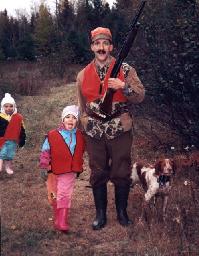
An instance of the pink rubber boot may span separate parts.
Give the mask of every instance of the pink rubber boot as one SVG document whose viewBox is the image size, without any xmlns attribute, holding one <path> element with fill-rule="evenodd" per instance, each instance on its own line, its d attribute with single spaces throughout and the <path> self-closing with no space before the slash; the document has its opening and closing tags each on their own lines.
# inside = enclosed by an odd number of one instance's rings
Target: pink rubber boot
<svg viewBox="0 0 199 256">
<path fill-rule="evenodd" d="M 7 174 L 12 175 L 13 174 L 12 163 L 11 161 L 5 160 L 5 169 L 7 173 Z"/>
<path fill-rule="evenodd" d="M 58 221 L 56 227 L 57 229 L 61 231 L 66 232 L 69 230 L 68 219 L 68 208 L 59 208 L 58 210 L 57 208 L 58 214 Z"/>
</svg>

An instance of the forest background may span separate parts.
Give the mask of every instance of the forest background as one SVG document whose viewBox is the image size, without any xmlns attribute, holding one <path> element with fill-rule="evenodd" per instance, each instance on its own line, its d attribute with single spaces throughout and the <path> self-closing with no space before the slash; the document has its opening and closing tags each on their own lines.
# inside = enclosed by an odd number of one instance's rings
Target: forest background
<svg viewBox="0 0 199 256">
<path fill-rule="evenodd" d="M 88 158 L 86 154 L 84 171 L 77 180 L 75 188 L 70 216 L 71 231 L 68 235 L 61 234 L 53 230 L 52 210 L 47 200 L 45 184 L 40 177 L 38 163 L 40 149 L 45 133 L 56 126 L 60 120 L 60 114 L 65 105 L 77 103 L 75 80 L 78 71 L 93 58 L 90 48 L 90 30 L 98 26 L 110 27 L 113 35 L 114 49 L 113 55 L 117 55 L 124 41 L 132 19 L 141 1 L 135 0 L 117 0 L 112 7 L 102 0 L 81 0 L 74 3 L 66 0 L 57 0 L 56 10 L 52 14 L 45 3 L 41 3 L 38 10 L 34 10 L 28 18 L 22 12 L 16 17 L 8 16 L 6 9 L 0 12 L 0 99 L 7 92 L 11 93 L 16 100 L 19 112 L 24 116 L 27 138 L 25 147 L 19 150 L 14 161 L 14 173 L 12 177 L 3 172 L 0 176 L 1 214 L 1 256 L 19 256 L 60 255 L 117 256 L 198 256 L 199 248 L 199 177 L 199 71 L 199 0 L 147 0 L 140 22 L 140 29 L 126 61 L 135 68 L 146 89 L 146 96 L 144 101 L 132 109 L 136 120 L 135 125 L 132 155 L 133 161 L 142 160 L 152 163 L 162 155 L 177 159 L 180 167 L 175 176 L 169 201 L 166 222 L 162 223 L 160 214 L 161 200 L 155 209 L 152 205 L 148 212 L 149 221 L 140 226 L 137 221 L 140 215 L 144 190 L 139 186 L 134 186 L 130 191 L 128 211 L 134 225 L 124 229 L 116 220 L 113 185 L 108 183 L 108 222 L 106 227 L 97 233 L 90 229 L 95 213 L 92 191 L 89 187 L 89 175 Z"/>
</svg>

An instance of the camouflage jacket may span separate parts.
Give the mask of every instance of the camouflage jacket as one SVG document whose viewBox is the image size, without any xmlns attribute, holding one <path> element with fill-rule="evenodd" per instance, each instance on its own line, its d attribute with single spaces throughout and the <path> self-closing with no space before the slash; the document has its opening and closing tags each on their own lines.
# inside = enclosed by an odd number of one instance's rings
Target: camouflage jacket
<svg viewBox="0 0 199 256">
<path fill-rule="evenodd" d="M 99 109 L 100 99 L 96 100 L 98 101 L 88 103 L 82 94 L 81 90 L 81 86 L 84 78 L 84 73 L 85 69 L 81 70 L 78 74 L 77 79 L 77 85 L 78 101 L 80 109 L 80 119 L 82 128 L 85 133 L 90 136 L 97 139 L 101 138 L 103 134 L 109 139 L 112 139 L 118 136 L 124 132 L 132 129 L 133 125 L 133 118 L 129 111 L 129 104 L 136 104 L 142 102 L 144 98 L 145 92 L 144 88 L 136 73 L 135 69 L 130 66 L 126 63 L 122 63 L 122 68 L 124 73 L 125 81 L 125 86 L 123 90 L 123 93 L 126 97 L 128 101 L 124 103 L 118 102 L 112 102 L 112 112 L 120 111 L 120 115 L 108 121 L 103 121 L 95 118 L 88 115 L 86 109 L 91 109 L 93 113 L 99 115 L 100 111 Z M 97 74 L 102 82 L 109 67 L 109 64 L 101 68 L 96 65 Z"/>
</svg>

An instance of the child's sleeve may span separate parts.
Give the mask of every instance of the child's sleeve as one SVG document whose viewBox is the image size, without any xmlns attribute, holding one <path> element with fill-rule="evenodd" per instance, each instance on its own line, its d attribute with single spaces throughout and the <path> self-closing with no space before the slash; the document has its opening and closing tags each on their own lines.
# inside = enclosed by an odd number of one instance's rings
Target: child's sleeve
<svg viewBox="0 0 199 256">
<path fill-rule="evenodd" d="M 19 140 L 19 144 L 18 142 L 19 147 L 23 147 L 25 144 L 26 138 L 26 134 L 24 125 L 22 123 L 21 130 Z"/>
<path fill-rule="evenodd" d="M 46 138 L 42 146 L 42 149 L 40 155 L 39 166 L 40 168 L 49 170 L 51 160 L 50 155 L 50 146 L 48 140 L 48 138 Z"/>
</svg>

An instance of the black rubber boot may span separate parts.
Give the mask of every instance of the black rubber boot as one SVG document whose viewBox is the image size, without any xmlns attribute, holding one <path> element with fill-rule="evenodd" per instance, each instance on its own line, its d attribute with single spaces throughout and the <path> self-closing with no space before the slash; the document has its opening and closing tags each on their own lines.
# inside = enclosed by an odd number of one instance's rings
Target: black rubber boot
<svg viewBox="0 0 199 256">
<path fill-rule="evenodd" d="M 115 201 L 117 213 L 117 218 L 119 222 L 122 226 L 127 226 L 133 222 L 131 220 L 130 221 L 127 213 L 128 197 L 130 189 L 130 186 L 115 186 Z"/>
<path fill-rule="evenodd" d="M 93 188 L 93 193 L 96 210 L 96 217 L 92 225 L 93 230 L 99 230 L 103 228 L 106 224 L 106 217 L 107 199 L 107 188 L 106 183 L 105 185 L 95 188 Z"/>
</svg>

